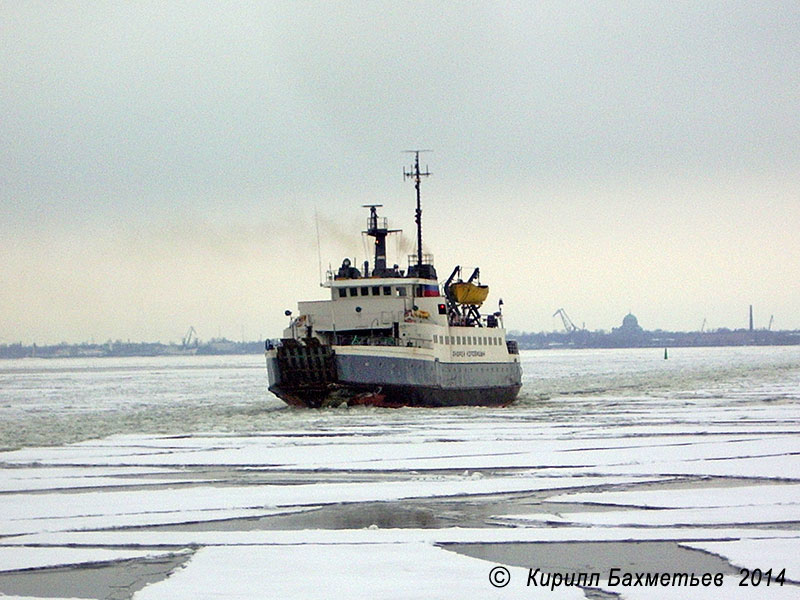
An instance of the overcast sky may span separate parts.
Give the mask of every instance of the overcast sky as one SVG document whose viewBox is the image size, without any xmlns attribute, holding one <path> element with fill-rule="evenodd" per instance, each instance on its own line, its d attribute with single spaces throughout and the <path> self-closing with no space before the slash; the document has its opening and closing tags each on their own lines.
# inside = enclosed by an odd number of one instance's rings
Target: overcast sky
<svg viewBox="0 0 800 600">
<path fill-rule="evenodd" d="M 317 212 L 323 269 L 347 256 L 363 262 L 364 203 L 384 203 L 383 214 L 413 240 L 414 185 L 401 177 L 409 148 L 431 148 L 421 159 L 434 174 L 422 183 L 425 250 L 433 253 L 442 279 L 455 265 L 480 266 L 492 309 L 502 296 L 508 329 L 539 331 L 561 327 L 552 313 L 562 306 L 577 324 L 593 330 L 615 328 L 631 310 L 646 329 L 690 329 L 747 326 L 748 305 L 754 304 L 756 327 L 800 328 L 800 4 L 796 2 L 400 2 L 0 2 L 0 240 L 0 343 L 179 340 L 192 325 L 202 338 L 277 338 L 297 300 L 322 299 L 315 218 Z M 410 248 L 403 238 L 388 245 L 402 265 Z"/>
</svg>

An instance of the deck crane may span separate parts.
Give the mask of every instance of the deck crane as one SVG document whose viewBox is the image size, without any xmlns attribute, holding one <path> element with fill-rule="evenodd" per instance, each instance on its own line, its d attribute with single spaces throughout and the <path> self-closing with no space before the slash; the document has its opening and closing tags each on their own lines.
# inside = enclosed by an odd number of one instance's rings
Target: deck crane
<svg viewBox="0 0 800 600">
<path fill-rule="evenodd" d="M 572 333 L 578 331 L 578 329 L 571 320 L 566 313 L 563 308 L 560 308 L 553 313 L 553 317 L 560 316 L 562 320 L 565 329 L 567 333 Z"/>
</svg>

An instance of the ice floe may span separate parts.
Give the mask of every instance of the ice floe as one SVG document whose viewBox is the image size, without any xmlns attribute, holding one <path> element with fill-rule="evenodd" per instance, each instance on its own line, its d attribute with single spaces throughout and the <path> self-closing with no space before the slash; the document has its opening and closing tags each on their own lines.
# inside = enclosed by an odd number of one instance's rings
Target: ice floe
<svg viewBox="0 0 800 600">
<path fill-rule="evenodd" d="M 161 557 L 173 554 L 162 551 L 127 549 L 52 547 L 8 547 L 0 547 L 0 572 L 6 572 L 27 569 L 33 569 L 83 565 L 90 564 L 94 565 L 133 559 Z"/>
<path fill-rule="evenodd" d="M 508 568 L 509 581 L 505 587 L 495 589 L 489 581 L 492 563 L 464 556 L 419 542 L 396 542 L 366 545 L 356 544 L 324 545 L 209 547 L 199 550 L 186 565 L 164 581 L 145 587 L 134 596 L 135 600 L 194 600 L 203 596 L 211 589 L 218 598 L 302 598 L 306 600 L 337 598 L 368 598 L 376 600 L 429 600 L 433 598 L 531 598 L 531 590 L 525 584 L 528 573 L 526 569 L 515 567 Z M 581 588 L 571 587 L 548 592 L 547 597 L 556 600 L 584 600 L 585 596 Z"/>
</svg>

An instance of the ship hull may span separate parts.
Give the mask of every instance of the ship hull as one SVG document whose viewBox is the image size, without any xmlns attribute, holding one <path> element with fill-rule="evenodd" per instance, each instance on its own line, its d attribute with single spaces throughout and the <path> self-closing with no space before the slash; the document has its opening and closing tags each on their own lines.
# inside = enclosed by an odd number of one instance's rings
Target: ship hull
<svg viewBox="0 0 800 600">
<path fill-rule="evenodd" d="M 517 361 L 497 363 L 444 363 L 426 356 L 402 356 L 394 347 L 375 354 L 364 348 L 347 347 L 337 350 L 334 355 L 336 377 L 331 378 L 329 368 L 322 376 L 318 373 L 306 370 L 298 376 L 295 372 L 289 377 L 274 352 L 267 354 L 267 365 L 270 378 L 270 391 L 289 405 L 302 407 L 319 408 L 344 404 L 398 407 L 506 406 L 515 400 L 521 388 L 521 368 Z"/>
<path fill-rule="evenodd" d="M 503 407 L 515 402 L 521 386 L 496 387 L 461 389 L 449 389 L 415 386 L 378 386 L 362 384 L 332 384 L 329 388 L 314 390 L 301 390 L 289 388 L 279 385 L 270 385 L 269 390 L 290 406 L 308 408 L 322 408 L 342 405 L 355 406 L 360 405 L 390 408 L 411 407 L 423 407 L 434 408 L 464 406 Z"/>
</svg>

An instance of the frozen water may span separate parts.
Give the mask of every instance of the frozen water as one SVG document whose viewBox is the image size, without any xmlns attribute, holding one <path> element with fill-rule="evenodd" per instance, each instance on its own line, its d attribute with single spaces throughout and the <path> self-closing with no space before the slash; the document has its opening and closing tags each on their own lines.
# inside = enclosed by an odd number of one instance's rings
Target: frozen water
<svg viewBox="0 0 800 600">
<path fill-rule="evenodd" d="M 482 561 L 443 550 L 424 543 L 351 544 L 304 546 L 208 547 L 199 551 L 183 569 L 165 581 L 143 589 L 134 597 L 138 600 L 160 599 L 165 598 L 194 600 L 203 596 L 206 590 L 215 589 L 215 596 L 230 598 L 302 598 L 306 600 L 327 600 L 332 597 L 407 600 L 427 600 L 438 597 L 471 599 L 496 598 L 529 598 L 531 591 L 522 585 L 528 573 L 522 568 L 511 568 L 510 578 L 518 584 L 508 589 L 497 589 L 488 584 L 489 570 Z M 579 588 L 563 588 L 547 594 L 554 600 L 584 600 L 584 594 Z M 215 574 L 222 571 L 229 575 L 221 581 Z"/>
<path fill-rule="evenodd" d="M 800 538 L 790 538 L 786 539 L 739 539 L 732 541 L 702 542 L 685 543 L 684 546 L 700 549 L 726 558 L 733 564 L 743 568 L 749 566 L 750 572 L 758 568 L 763 575 L 768 569 L 773 569 L 772 577 L 776 577 L 781 569 L 787 568 L 788 576 L 796 581 L 800 579 L 795 567 L 797 558 L 800 554 Z"/>
<path fill-rule="evenodd" d="M 508 515 L 503 518 L 505 522 L 523 521 L 600 526 L 667 527 L 692 525 L 696 526 L 719 525 L 749 525 L 753 523 L 765 524 L 778 523 L 800 523 L 800 504 L 768 504 L 763 506 L 746 506 L 703 508 L 682 508 L 655 510 L 640 510 L 585 512 L 566 512 L 562 511 L 557 514 Z M 689 496 L 687 503 L 692 500 Z"/>
<path fill-rule="evenodd" d="M 178 357 L 79 359 L 29 359 L 0 361 L 0 447 L 11 448 L 58 444 L 105 437 L 119 433 L 150 433 L 181 434 L 200 431 L 257 432 L 276 429 L 318 432 L 346 425 L 353 418 L 362 425 L 372 421 L 377 431 L 394 431 L 398 426 L 418 424 L 420 413 L 409 408 L 372 418 L 373 409 L 348 410 L 346 417 L 336 411 L 313 414 L 290 410 L 266 391 L 263 358 L 251 355 L 223 357 L 184 356 Z M 514 417 L 562 428 L 610 423 L 617 427 L 674 423 L 689 428 L 719 427 L 745 420 L 758 429 L 768 426 L 785 429 L 781 412 L 794 432 L 799 418 L 795 409 L 800 396 L 799 347 L 745 348 L 677 348 L 666 361 L 659 349 L 532 351 L 523 353 L 524 385 L 519 401 L 510 410 Z M 424 419 L 452 421 L 484 414 L 473 409 L 450 409 Z M 499 420 L 506 421 L 507 410 Z"/>
<path fill-rule="evenodd" d="M 0 494 L 0 592 L 17 590 L 24 578 L 62 568 L 78 576 L 95 560 L 119 564 L 107 584 L 114 594 L 129 584 L 139 598 L 194 597 L 209 589 L 220 597 L 328 598 L 330 589 L 376 598 L 429 598 L 435 590 L 448 597 L 531 597 L 526 583 L 529 545 L 580 544 L 582 566 L 604 565 L 620 544 L 643 544 L 637 568 L 658 572 L 692 569 L 697 552 L 711 553 L 724 573 L 725 585 L 706 589 L 613 589 L 601 583 L 592 594 L 614 593 L 626 598 L 715 597 L 800 597 L 800 573 L 789 562 L 800 547 L 800 347 L 772 348 L 673 349 L 667 361 L 659 349 L 523 352 L 524 386 L 519 402 L 506 409 L 389 410 L 365 408 L 312 411 L 289 409 L 268 394 L 260 357 L 162 357 L 142 359 L 28 360 L 0 362 Z M 171 562 L 148 586 L 113 580 L 135 563 L 178 552 L 192 555 L 182 568 Z M 735 576 L 740 568 L 787 569 L 785 586 L 741 589 Z M 497 590 L 489 583 L 489 570 L 501 564 L 509 568 L 509 586 Z M 585 598 L 584 589 L 562 587 L 546 597 Z M 483 560 L 464 555 L 463 545 L 481 545 Z M 513 545 L 519 550 L 510 563 L 507 550 Z M 647 555 L 659 543 L 659 554 Z"/>
<path fill-rule="evenodd" d="M 9 571 L 68 565 L 105 563 L 136 558 L 153 558 L 167 555 L 167 553 L 147 550 L 119 550 L 103 548 L 72 548 L 48 547 L 0 547 L 0 572 Z"/>
<path fill-rule="evenodd" d="M 772 485 L 746 485 L 724 488 L 678 489 L 668 490 L 632 490 L 617 492 L 593 493 L 577 493 L 557 495 L 548 498 L 548 502 L 572 502 L 655 508 L 679 508 L 687 506 L 698 507 L 742 507 L 785 504 L 795 505 L 800 503 L 800 485 L 796 484 Z"/>
</svg>

